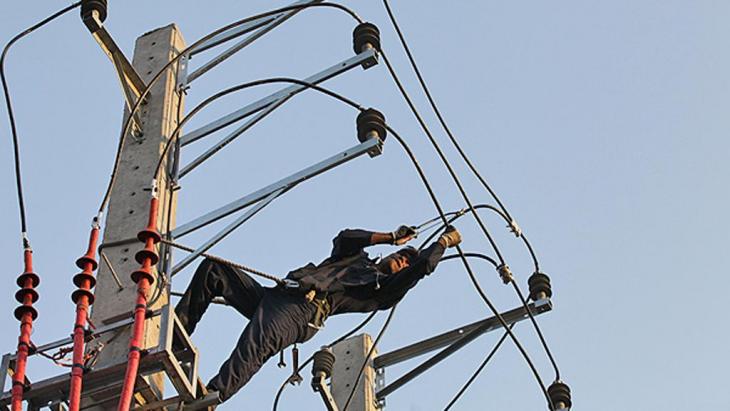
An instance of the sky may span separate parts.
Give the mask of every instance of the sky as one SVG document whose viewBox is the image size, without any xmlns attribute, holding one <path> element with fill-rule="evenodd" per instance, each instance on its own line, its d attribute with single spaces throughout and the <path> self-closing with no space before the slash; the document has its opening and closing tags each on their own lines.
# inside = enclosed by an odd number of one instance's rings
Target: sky
<svg viewBox="0 0 730 411">
<path fill-rule="evenodd" d="M 519 223 L 552 281 L 554 310 L 537 319 L 573 396 L 574 409 L 730 409 L 730 395 L 724 382 L 730 363 L 726 348 L 730 345 L 723 296 L 728 288 L 729 195 L 730 65 L 730 2 L 713 0 L 568 0 L 545 2 L 458 1 L 449 3 L 392 1 L 392 7 L 433 94 L 459 142 Z M 35 268 L 42 278 L 33 340 L 38 344 L 62 338 L 72 331 L 74 307 L 70 299 L 76 258 L 85 251 L 89 224 L 106 188 L 121 124 L 123 100 L 111 65 L 73 11 L 18 43 L 7 56 L 6 69 L 19 130 L 30 238 L 35 252 Z M 336 233 L 347 226 L 389 231 L 401 224 L 417 224 L 438 215 L 411 163 L 393 138 L 387 138 L 381 157 L 362 157 L 294 188 L 213 249 L 214 253 L 273 274 L 325 258 Z M 357 143 L 352 109 L 312 91 L 297 96 L 182 181 L 177 220 L 182 223 Z M 306 10 L 193 83 L 185 103 L 191 107 L 217 91 L 239 83 L 274 76 L 304 77 L 352 56 L 351 33 L 356 23 L 341 11 Z M 458 262 L 447 261 L 409 293 L 399 306 L 379 348 L 386 352 L 491 315 Z M 129 57 L 136 37 L 155 28 L 176 22 L 189 44 L 224 24 L 288 3 L 261 1 L 111 1 L 106 27 Z M 466 204 L 392 82 L 383 63 L 366 71 L 355 69 L 325 84 L 363 105 L 378 108 L 412 148 L 446 210 L 457 210 Z M 5 263 L 0 299 L 1 353 L 15 351 L 18 324 L 12 314 L 22 261 L 9 125 L 3 105 L 0 138 L 0 257 Z M 507 341 L 453 410 L 548 409 L 538 386 L 514 345 Z M 485 335 L 387 398 L 387 410 L 442 410 L 502 334 Z M 460 159 L 429 110 L 380 1 L 343 3 L 380 28 L 384 49 L 463 182 L 473 203 L 494 203 Z M 213 306 L 193 336 L 203 356 L 200 372 L 205 380 L 215 374 L 247 322 L 231 308 Z M 290 371 L 277 369 L 273 359 L 222 410 L 270 410 L 274 394 Z M 6 3 L 0 14 L 0 39 L 4 43 L 20 31 L 69 3 L 55 1 Z M 533 269 L 528 254 L 495 214 L 480 213 L 524 291 Z M 512 289 L 502 285 L 492 266 L 476 261 L 471 264 L 487 295 L 502 312 L 520 305 Z M 190 131 L 279 88 L 266 86 L 221 99 L 190 121 Z M 522 322 L 514 329 L 548 385 L 554 373 L 531 325 Z M 331 317 L 325 329 L 300 349 L 307 356 L 360 322 L 363 315 Z M 322 409 L 321 401 L 307 383 L 285 390 L 279 409 Z M 456 224 L 464 236 L 463 250 L 495 255 L 472 218 L 464 217 Z M 65 372 L 34 356 L 28 367 L 34 381 Z M 420 358 L 386 370 L 386 381 L 392 381 L 424 359 Z M 184 163 L 218 139 L 214 135 L 183 152 Z M 219 225 L 184 238 L 185 244 L 200 245 Z M 175 278 L 173 289 L 183 290 L 192 273 L 190 268 Z M 365 331 L 377 335 L 387 315 L 381 312 Z M 194 68 L 213 55 L 207 52 L 190 62 Z M 389 253 L 390 247 L 375 247 L 370 255 Z"/>
</svg>

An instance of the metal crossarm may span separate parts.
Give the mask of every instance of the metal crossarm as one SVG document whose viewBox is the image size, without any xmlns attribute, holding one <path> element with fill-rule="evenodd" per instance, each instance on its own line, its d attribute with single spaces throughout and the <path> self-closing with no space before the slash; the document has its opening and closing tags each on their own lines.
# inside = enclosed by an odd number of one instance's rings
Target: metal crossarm
<svg viewBox="0 0 730 411">
<path fill-rule="evenodd" d="M 306 89 L 307 86 L 297 84 L 284 88 L 277 92 L 263 98 L 204 126 L 190 132 L 182 136 L 180 140 L 182 146 L 192 143 L 265 108 L 281 99 L 298 93 Z M 358 66 L 363 65 L 367 67 L 371 66 L 377 63 L 377 51 L 373 49 L 368 50 L 334 65 L 318 73 L 306 78 L 304 81 L 314 84 L 318 84 Z"/>
<path fill-rule="evenodd" d="M 383 142 L 378 138 L 371 138 L 365 142 L 334 155 L 312 166 L 306 168 L 230 203 L 178 227 L 171 232 L 172 238 L 178 238 L 212 223 L 263 199 L 283 188 L 289 188 L 301 182 L 316 176 L 373 150 L 379 149 Z"/>
<path fill-rule="evenodd" d="M 253 33 L 231 47 L 188 75 L 187 80 L 187 85 L 204 74 L 236 53 L 249 45 L 286 21 L 297 13 L 303 9 L 296 9 L 291 11 L 278 14 L 271 20 L 259 28 Z M 318 3 L 324 0 L 302 0 L 292 4 L 292 6 L 313 3 Z"/>
<path fill-rule="evenodd" d="M 485 333 L 502 328 L 501 324 L 496 317 L 491 317 L 484 320 L 467 325 L 394 351 L 379 356 L 374 359 L 374 367 L 379 369 L 405 361 L 412 358 L 443 347 L 444 349 L 392 383 L 379 390 L 376 394 L 377 400 L 383 400 L 385 397 L 437 364 Z M 524 307 L 519 307 L 501 314 L 505 321 L 510 325 L 529 318 L 527 311 Z M 534 316 L 551 310 L 552 306 L 549 299 L 542 299 L 528 306 Z"/>
<path fill-rule="evenodd" d="M 203 253 L 204 253 L 236 229 L 255 215 L 274 200 L 282 194 L 287 191 L 287 188 L 281 188 L 273 192 L 242 215 L 240 216 L 233 222 L 217 233 L 202 245 L 175 266 L 174 266 L 170 275 L 174 275 L 183 269 Z"/>
</svg>

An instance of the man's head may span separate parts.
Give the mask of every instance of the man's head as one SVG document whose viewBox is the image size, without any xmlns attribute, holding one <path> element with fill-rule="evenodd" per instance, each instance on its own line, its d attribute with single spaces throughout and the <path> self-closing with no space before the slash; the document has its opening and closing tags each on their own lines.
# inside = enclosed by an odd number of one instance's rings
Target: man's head
<svg viewBox="0 0 730 411">
<path fill-rule="evenodd" d="M 378 267 L 381 272 L 388 274 L 394 274 L 410 266 L 418 255 L 418 251 L 412 247 L 406 247 L 398 251 L 385 257 L 378 263 Z"/>
</svg>

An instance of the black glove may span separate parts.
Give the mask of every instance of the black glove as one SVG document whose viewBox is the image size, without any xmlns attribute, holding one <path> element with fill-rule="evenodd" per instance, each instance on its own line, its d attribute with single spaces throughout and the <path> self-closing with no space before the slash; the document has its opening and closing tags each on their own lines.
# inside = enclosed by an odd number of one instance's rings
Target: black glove
<svg viewBox="0 0 730 411">
<path fill-rule="evenodd" d="M 390 234 L 393 236 L 393 244 L 398 245 L 402 245 L 409 241 L 417 236 L 417 232 L 415 227 L 404 225 L 402 225 Z"/>
<path fill-rule="evenodd" d="M 449 225 L 446 229 L 444 233 L 439 237 L 438 241 L 443 247 L 448 248 L 453 247 L 461 243 L 462 238 L 458 230 L 454 227 Z"/>
</svg>

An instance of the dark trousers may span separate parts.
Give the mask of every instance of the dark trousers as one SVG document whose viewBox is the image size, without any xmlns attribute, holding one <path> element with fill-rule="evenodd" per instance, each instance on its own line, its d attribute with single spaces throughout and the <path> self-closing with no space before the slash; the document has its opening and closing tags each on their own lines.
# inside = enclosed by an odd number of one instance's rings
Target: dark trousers
<svg viewBox="0 0 730 411">
<path fill-rule="evenodd" d="M 176 313 L 187 332 L 192 334 L 198 322 L 214 297 L 222 297 L 233 307 L 250 321 L 243 331 L 236 346 L 228 359 L 221 366 L 218 374 L 207 384 L 210 389 L 219 391 L 221 400 L 225 401 L 242 388 L 267 360 L 291 344 L 305 341 L 312 337 L 316 331 L 307 325 L 315 314 L 316 308 L 313 304 L 307 303 L 301 295 L 292 295 L 278 288 L 264 288 L 243 271 L 205 259 L 198 267 L 189 286 L 181 300 L 176 307 Z"/>
</svg>

